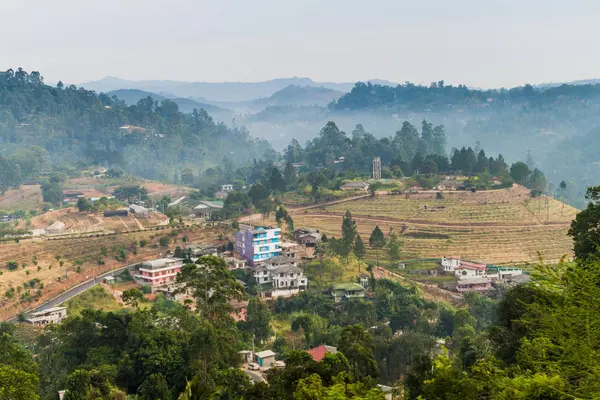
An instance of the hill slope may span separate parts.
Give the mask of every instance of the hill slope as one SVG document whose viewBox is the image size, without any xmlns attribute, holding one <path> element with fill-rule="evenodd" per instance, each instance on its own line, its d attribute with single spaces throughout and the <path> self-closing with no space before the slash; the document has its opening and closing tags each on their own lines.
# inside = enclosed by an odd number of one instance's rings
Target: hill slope
<svg viewBox="0 0 600 400">
<path fill-rule="evenodd" d="M 259 99 L 252 102 L 253 105 L 258 107 L 279 106 L 323 106 L 340 97 L 345 93 L 324 87 L 302 86 L 291 85 L 280 90 L 267 98 Z"/>
<path fill-rule="evenodd" d="M 127 107 L 105 94 L 100 94 L 70 86 L 52 87 L 44 84 L 41 75 L 36 72 L 28 73 L 21 70 L 0 72 L 0 139 L 2 153 L 10 153 L 26 147 L 37 146 L 42 155 L 54 164 L 67 163 L 72 165 L 79 160 L 98 165 L 119 165 L 128 172 L 149 179 L 170 179 L 180 169 L 188 165 L 200 168 L 221 162 L 226 155 L 238 163 L 244 163 L 249 160 L 263 158 L 264 152 L 272 149 L 267 142 L 250 137 L 246 129 L 229 128 L 225 125 L 216 123 L 210 115 L 204 112 L 193 115 L 182 113 L 177 103 L 170 101 L 163 101 L 157 106 L 154 101 L 146 102 Z M 137 130 L 129 131 L 123 126 L 137 126 Z M 130 97 L 137 93 L 127 92 Z"/>
<path fill-rule="evenodd" d="M 386 233 L 392 226 L 397 233 L 404 232 L 401 236 L 403 258 L 423 258 L 453 255 L 489 263 L 508 264 L 536 263 L 539 250 L 546 262 L 557 262 L 564 254 L 572 256 L 572 240 L 567 235 L 568 226 L 578 210 L 546 196 L 532 199 L 524 188 L 517 186 L 511 189 L 479 192 L 475 193 L 465 192 L 444 193 L 444 200 L 437 200 L 434 192 L 402 196 L 382 196 L 335 204 L 324 208 L 305 210 L 293 214 L 295 226 L 307 226 L 320 228 L 325 234 L 339 237 L 342 217 L 346 210 L 350 210 L 357 223 L 358 229 L 364 241 L 368 242 L 372 230 L 377 224 Z"/>
<path fill-rule="evenodd" d="M 200 102 L 193 99 L 183 98 L 173 98 L 154 93 L 136 89 L 120 89 L 105 93 L 110 97 L 115 96 L 119 99 L 124 101 L 128 105 L 133 105 L 137 104 L 139 100 L 150 97 L 156 101 L 160 102 L 167 99 L 175 102 L 178 106 L 180 111 L 184 113 L 190 113 L 195 109 L 199 110 L 203 109 L 211 114 L 224 113 L 230 113 L 230 111 L 214 105 Z"/>
</svg>

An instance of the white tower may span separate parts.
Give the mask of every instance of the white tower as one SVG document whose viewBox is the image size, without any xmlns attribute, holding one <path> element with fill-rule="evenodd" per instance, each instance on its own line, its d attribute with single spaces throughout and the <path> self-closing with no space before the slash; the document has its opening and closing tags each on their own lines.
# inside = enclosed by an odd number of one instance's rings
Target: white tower
<svg viewBox="0 0 600 400">
<path fill-rule="evenodd" d="M 381 178 L 381 160 L 379 156 L 378 156 L 373 159 L 373 179 L 376 180 L 380 180 Z"/>
</svg>

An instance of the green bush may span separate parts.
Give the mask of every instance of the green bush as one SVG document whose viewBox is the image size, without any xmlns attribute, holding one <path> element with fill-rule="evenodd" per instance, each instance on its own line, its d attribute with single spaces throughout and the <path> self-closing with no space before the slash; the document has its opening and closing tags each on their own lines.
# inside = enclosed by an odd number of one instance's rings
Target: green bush
<svg viewBox="0 0 600 400">
<path fill-rule="evenodd" d="M 7 264 L 7 266 L 10 271 L 14 271 L 18 269 L 18 263 L 15 261 L 9 261 Z"/>
<path fill-rule="evenodd" d="M 159 245 L 163 247 L 165 247 L 169 245 L 170 241 L 170 239 L 166 236 L 164 236 L 159 239 Z"/>
<path fill-rule="evenodd" d="M 147 286 L 142 286 L 141 290 L 142 292 L 142 293 L 146 294 L 150 294 L 152 291 L 151 287 Z"/>
</svg>

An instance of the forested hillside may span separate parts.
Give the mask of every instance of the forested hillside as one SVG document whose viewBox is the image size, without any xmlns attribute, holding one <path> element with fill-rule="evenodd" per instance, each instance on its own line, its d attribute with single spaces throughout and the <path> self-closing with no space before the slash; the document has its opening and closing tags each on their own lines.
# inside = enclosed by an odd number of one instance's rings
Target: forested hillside
<svg viewBox="0 0 600 400">
<path fill-rule="evenodd" d="M 177 169 L 187 165 L 196 169 L 219 163 L 226 157 L 235 163 L 243 163 L 254 158 L 271 158 L 272 149 L 268 142 L 250 137 L 249 132 L 243 128 L 229 128 L 223 124 L 216 124 L 204 110 L 195 110 L 190 114 L 181 113 L 175 102 L 166 99 L 159 102 L 150 98 L 144 98 L 134 105 L 128 106 L 123 102 L 105 95 L 72 86 L 64 86 L 60 81 L 56 87 L 46 86 L 39 72 L 28 73 L 19 69 L 0 72 L 0 154 L 11 154 L 21 149 L 38 146 L 45 150 L 51 164 L 67 163 L 72 165 L 79 161 L 103 165 L 117 165 L 134 174 L 153 179 L 172 179 Z"/>
</svg>

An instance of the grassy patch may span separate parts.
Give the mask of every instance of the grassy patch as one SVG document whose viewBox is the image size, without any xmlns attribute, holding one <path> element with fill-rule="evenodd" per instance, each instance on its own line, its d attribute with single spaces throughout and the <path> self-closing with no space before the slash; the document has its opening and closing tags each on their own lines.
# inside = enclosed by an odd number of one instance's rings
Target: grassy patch
<svg viewBox="0 0 600 400">
<path fill-rule="evenodd" d="M 68 309 L 69 315 L 75 315 L 80 313 L 84 309 L 89 308 L 107 311 L 116 311 L 121 309 L 124 307 L 118 303 L 112 294 L 106 292 L 104 288 L 100 286 L 96 286 L 67 301 L 65 305 Z"/>
</svg>

